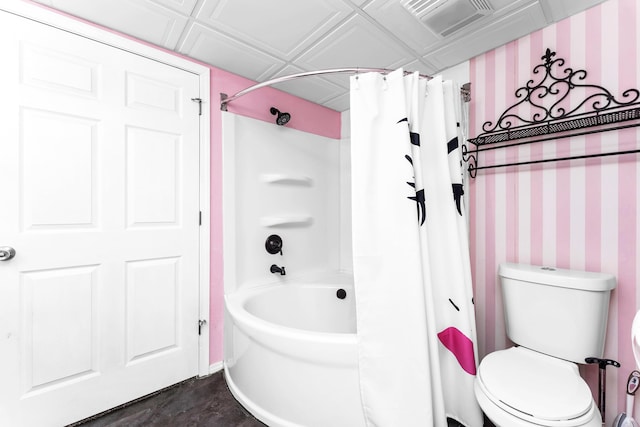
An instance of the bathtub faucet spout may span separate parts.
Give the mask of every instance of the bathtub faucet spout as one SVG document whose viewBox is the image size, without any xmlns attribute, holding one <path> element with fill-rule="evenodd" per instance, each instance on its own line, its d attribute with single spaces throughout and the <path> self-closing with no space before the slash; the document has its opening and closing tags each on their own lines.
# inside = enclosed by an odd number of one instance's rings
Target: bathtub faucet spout
<svg viewBox="0 0 640 427">
<path fill-rule="evenodd" d="M 279 273 L 280 275 L 284 275 L 286 274 L 284 265 L 283 267 L 278 267 L 277 265 L 273 264 L 272 266 L 271 264 L 270 271 L 272 273 Z"/>
</svg>

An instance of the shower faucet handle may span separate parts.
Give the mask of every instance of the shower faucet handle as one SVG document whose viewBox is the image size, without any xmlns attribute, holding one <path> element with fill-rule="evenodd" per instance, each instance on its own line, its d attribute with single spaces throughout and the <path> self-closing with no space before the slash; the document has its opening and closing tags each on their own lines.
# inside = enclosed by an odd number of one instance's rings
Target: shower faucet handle
<svg viewBox="0 0 640 427">
<path fill-rule="evenodd" d="M 265 243 L 265 248 L 268 253 L 273 254 L 280 253 L 281 257 L 283 254 L 282 250 L 283 244 L 282 238 L 278 235 L 269 235 Z"/>
</svg>

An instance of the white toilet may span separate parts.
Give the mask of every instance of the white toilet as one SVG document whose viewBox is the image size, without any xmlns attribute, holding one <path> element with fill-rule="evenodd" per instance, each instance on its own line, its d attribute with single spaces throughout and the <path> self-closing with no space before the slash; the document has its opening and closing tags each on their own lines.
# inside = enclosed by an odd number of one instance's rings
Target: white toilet
<svg viewBox="0 0 640 427">
<path fill-rule="evenodd" d="M 603 357 L 610 292 L 616 285 L 615 277 L 609 274 L 583 272 L 517 264 L 501 264 L 498 271 L 501 283 L 507 336 L 518 346 L 488 354 L 479 365 L 474 386 L 475 395 L 486 416 L 498 427 L 581 426 L 600 427 L 602 423 L 600 414 L 588 386 L 579 374 L 577 363 L 584 363 L 587 357 Z"/>
</svg>

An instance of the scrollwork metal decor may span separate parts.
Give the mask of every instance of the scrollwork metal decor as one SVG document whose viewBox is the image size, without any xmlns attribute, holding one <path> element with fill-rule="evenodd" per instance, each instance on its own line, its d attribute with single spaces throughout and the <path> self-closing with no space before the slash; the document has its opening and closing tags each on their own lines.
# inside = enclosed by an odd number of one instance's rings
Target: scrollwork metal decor
<svg viewBox="0 0 640 427">
<path fill-rule="evenodd" d="M 482 127 L 483 133 L 467 141 L 475 146 L 473 150 L 463 145 L 463 158 L 468 164 L 468 170 L 471 177 L 475 177 L 477 169 L 535 163 L 586 157 L 581 156 L 478 167 L 478 158 L 481 151 L 599 132 L 629 127 L 640 126 L 640 91 L 636 89 L 626 89 L 618 99 L 606 88 L 586 82 L 587 71 L 565 67 L 565 59 L 555 57 L 556 53 L 547 48 L 545 54 L 540 58 L 544 61 L 533 68 L 534 77 L 514 92 L 517 102 L 506 109 L 495 122 L 487 120 Z M 527 106 L 528 116 L 524 116 L 520 111 L 523 105 Z M 622 154 L 626 152 L 601 154 L 603 155 Z M 568 97 L 572 93 L 580 95 L 578 100 L 577 96 Z"/>
</svg>

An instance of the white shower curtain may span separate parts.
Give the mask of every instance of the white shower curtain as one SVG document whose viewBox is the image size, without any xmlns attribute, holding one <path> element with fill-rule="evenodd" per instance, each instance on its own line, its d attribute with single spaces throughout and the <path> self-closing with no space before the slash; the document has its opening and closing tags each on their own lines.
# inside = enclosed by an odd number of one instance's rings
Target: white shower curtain
<svg viewBox="0 0 640 427">
<path fill-rule="evenodd" d="M 482 427 L 482 415 L 474 397 L 473 384 L 476 369 L 475 326 L 465 214 L 463 202 L 460 144 L 460 116 L 459 90 L 451 83 L 437 78 L 427 81 L 414 74 L 405 77 L 401 69 L 384 76 L 375 72 L 351 77 L 351 114 L 353 249 L 357 320 L 360 383 L 363 408 L 368 426 L 389 427 L 402 426 L 447 427 L 447 416 L 469 427 Z"/>
</svg>

